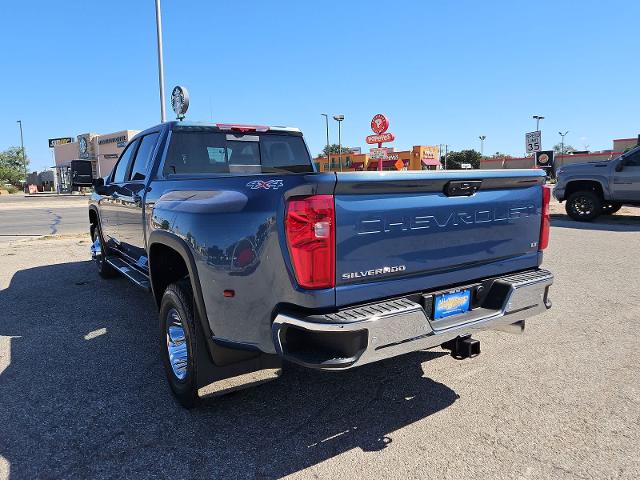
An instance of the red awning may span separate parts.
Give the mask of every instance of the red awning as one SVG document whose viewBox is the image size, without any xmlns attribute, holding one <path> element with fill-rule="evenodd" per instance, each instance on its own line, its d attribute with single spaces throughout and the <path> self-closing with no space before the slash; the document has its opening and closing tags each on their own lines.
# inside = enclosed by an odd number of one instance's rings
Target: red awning
<svg viewBox="0 0 640 480">
<path fill-rule="evenodd" d="M 434 158 L 424 158 L 422 159 L 422 163 L 423 165 L 432 166 L 436 166 L 440 165 L 440 161 L 438 159 Z"/>
<path fill-rule="evenodd" d="M 351 166 L 352 166 L 353 169 L 358 170 L 363 170 L 364 168 L 364 162 L 352 162 Z"/>
</svg>

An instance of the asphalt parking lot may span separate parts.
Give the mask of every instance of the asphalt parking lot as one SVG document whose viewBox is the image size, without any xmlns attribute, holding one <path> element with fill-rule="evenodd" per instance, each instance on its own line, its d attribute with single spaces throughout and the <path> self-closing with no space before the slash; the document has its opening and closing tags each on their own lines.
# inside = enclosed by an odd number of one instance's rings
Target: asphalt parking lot
<svg viewBox="0 0 640 480">
<path fill-rule="evenodd" d="M 585 226 L 556 213 L 545 264 L 555 275 L 552 310 L 529 321 L 523 336 L 491 331 L 480 335 L 483 354 L 472 360 L 456 361 L 440 349 L 420 352 L 342 373 L 321 373 L 290 367 L 278 381 L 210 401 L 192 411 L 183 410 L 172 400 L 159 359 L 156 309 L 150 295 L 131 287 L 125 279 L 100 280 L 88 258 L 89 238 L 75 234 L 57 238 L 17 239 L 0 244 L 0 478 L 279 478 L 426 478 L 449 479 L 508 478 L 637 478 L 640 473 L 640 352 L 636 325 L 640 316 L 640 212 L 633 210 Z"/>
</svg>

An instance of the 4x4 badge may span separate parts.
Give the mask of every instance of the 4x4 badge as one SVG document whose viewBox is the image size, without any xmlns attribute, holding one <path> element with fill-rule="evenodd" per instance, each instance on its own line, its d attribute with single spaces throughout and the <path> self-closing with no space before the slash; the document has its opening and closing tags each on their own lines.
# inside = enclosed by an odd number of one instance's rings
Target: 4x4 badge
<svg viewBox="0 0 640 480">
<path fill-rule="evenodd" d="M 261 189 L 268 190 L 276 190 L 283 187 L 283 180 L 270 180 L 266 181 L 260 180 L 255 180 L 247 183 L 246 186 L 253 190 Z"/>
</svg>

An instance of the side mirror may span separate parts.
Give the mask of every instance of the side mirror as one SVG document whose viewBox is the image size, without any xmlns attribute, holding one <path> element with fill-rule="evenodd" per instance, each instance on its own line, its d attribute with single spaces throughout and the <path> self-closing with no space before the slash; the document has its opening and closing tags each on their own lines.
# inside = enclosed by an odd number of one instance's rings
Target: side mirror
<svg viewBox="0 0 640 480">
<path fill-rule="evenodd" d="M 96 188 L 101 187 L 105 185 L 104 178 L 100 177 L 93 179 L 92 182 L 93 187 Z"/>
<path fill-rule="evenodd" d="M 616 164 L 615 169 L 616 172 L 621 172 L 624 168 L 624 159 L 622 159 Z"/>
</svg>

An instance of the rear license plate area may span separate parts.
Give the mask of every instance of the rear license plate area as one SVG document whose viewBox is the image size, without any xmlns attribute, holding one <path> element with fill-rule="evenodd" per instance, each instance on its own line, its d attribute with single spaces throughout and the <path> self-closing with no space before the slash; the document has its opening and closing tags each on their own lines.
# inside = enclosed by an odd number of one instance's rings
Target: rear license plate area
<svg viewBox="0 0 640 480">
<path fill-rule="evenodd" d="M 459 290 L 436 295 L 434 299 L 433 312 L 433 318 L 436 320 L 447 318 L 467 312 L 470 308 L 471 294 L 471 289 L 467 289 L 463 290 Z"/>
</svg>

